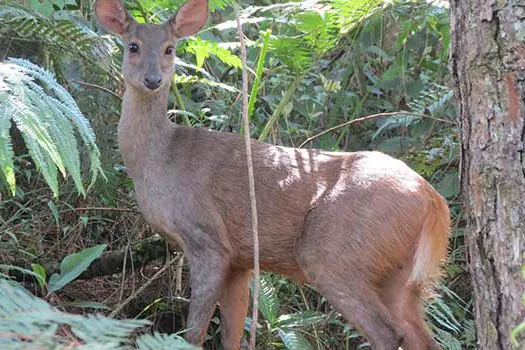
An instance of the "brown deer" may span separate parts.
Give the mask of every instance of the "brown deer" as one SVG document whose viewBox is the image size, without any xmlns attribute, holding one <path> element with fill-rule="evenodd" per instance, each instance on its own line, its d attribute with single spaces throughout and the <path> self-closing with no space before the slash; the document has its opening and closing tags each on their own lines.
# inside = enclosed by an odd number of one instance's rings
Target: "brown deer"
<svg viewBox="0 0 525 350">
<path fill-rule="evenodd" d="M 340 153 L 281 147 L 253 141 L 256 193 L 259 209 L 259 231 L 261 268 L 288 276 L 294 280 L 311 284 L 351 323 L 366 335 L 374 349 L 439 349 L 425 323 L 422 304 L 425 289 L 432 286 L 440 274 L 440 264 L 446 259 L 450 218 L 446 202 L 425 180 L 402 162 L 379 152 Z M 183 246 L 190 265 L 191 298 L 185 338 L 190 342 L 201 346 L 208 324 L 218 302 L 221 310 L 222 344 L 225 349 L 239 349 L 249 298 L 249 281 L 253 264 L 253 252 L 246 157 L 243 139 L 237 135 L 174 125 L 166 117 L 169 90 L 174 68 L 174 47 L 180 39 L 197 33 L 205 24 L 208 14 L 207 0 L 189 0 L 164 24 L 138 24 L 125 9 L 119 0 L 96 0 L 95 10 L 100 26 L 121 37 L 124 45 L 123 74 L 126 86 L 118 132 L 118 141 L 128 173 L 132 177 L 140 210 L 150 225 L 169 240 Z"/>
</svg>

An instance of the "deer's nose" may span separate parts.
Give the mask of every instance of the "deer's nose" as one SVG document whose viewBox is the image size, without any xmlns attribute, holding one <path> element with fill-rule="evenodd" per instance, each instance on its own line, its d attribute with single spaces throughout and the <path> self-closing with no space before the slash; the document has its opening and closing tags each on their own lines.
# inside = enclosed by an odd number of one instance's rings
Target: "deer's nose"
<svg viewBox="0 0 525 350">
<path fill-rule="evenodd" d="M 151 73 L 146 75 L 144 79 L 144 83 L 146 87 L 152 90 L 156 89 L 160 86 L 162 81 L 162 77 L 160 73 Z"/>
</svg>

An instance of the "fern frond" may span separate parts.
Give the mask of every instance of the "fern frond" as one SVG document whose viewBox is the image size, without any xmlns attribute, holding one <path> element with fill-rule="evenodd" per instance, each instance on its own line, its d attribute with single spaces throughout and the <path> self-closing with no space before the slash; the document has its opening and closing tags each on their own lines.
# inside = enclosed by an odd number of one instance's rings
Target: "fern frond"
<svg viewBox="0 0 525 350">
<path fill-rule="evenodd" d="M 19 286 L 11 284 L 5 280 L 0 279 L 0 342 L 6 348 L 18 348 L 24 345 L 28 348 L 36 348 L 41 347 L 50 349 L 57 345 L 65 346 L 71 340 L 57 334 L 60 325 L 69 325 L 73 334 L 86 344 L 92 347 L 102 346 L 107 349 L 114 349 L 121 348 L 121 343 L 129 343 L 129 336 L 138 328 L 148 324 L 148 321 L 140 320 L 128 320 L 124 321 L 111 319 L 97 315 L 82 316 L 63 313 L 42 300 L 35 297 Z"/>
<path fill-rule="evenodd" d="M 70 55 L 83 60 L 95 67 L 98 67 L 112 76 L 119 76 L 118 65 L 113 62 L 108 54 L 116 47 L 110 37 L 97 35 L 82 19 L 74 17 L 69 11 L 60 12 L 60 19 L 44 17 L 26 8 L 12 4 L 3 6 L 0 10 L 0 37 L 5 36 L 12 40 L 29 40 L 33 42 L 40 42 L 59 56 Z"/>
<path fill-rule="evenodd" d="M 173 15 L 177 8 L 184 4 L 186 0 L 157 0 L 155 1 L 143 1 L 141 4 L 141 10 L 144 12 L 139 11 L 135 14 L 132 9 L 133 15 L 138 15 L 139 20 L 143 13 L 153 14 L 160 21 L 164 21 Z M 223 9 L 236 3 L 234 0 L 209 0 L 208 8 L 212 12 Z"/>
<path fill-rule="evenodd" d="M 155 333 L 151 335 L 147 334 L 142 336 L 137 339 L 136 343 L 139 350 L 154 350 L 163 349 L 170 350 L 168 349 L 191 350 L 197 350 L 198 348 L 192 345 L 187 343 L 180 337 L 176 335 L 172 334 L 163 334 Z"/>
<path fill-rule="evenodd" d="M 197 67 L 202 67 L 205 59 L 211 55 L 215 55 L 219 60 L 228 65 L 237 68 L 241 68 L 241 61 L 239 57 L 234 55 L 228 50 L 219 46 L 218 43 L 206 40 L 202 40 L 201 38 L 193 38 L 189 39 L 187 45 L 185 49 L 188 52 L 195 54 L 197 62 Z"/>
<path fill-rule="evenodd" d="M 295 17 L 297 24 L 297 29 L 303 33 L 302 37 L 306 44 L 312 48 L 317 55 L 321 55 L 330 49 L 334 47 L 339 37 L 339 31 L 340 29 L 335 20 L 337 17 L 333 11 L 309 11 L 298 13 Z"/>
<path fill-rule="evenodd" d="M 82 114 L 73 99 L 62 86 L 57 83 L 52 74 L 26 60 L 20 59 L 11 59 L 6 63 L 0 63 L 0 98 L 1 123 L 6 126 L 0 134 L 1 149 L 0 164 L 1 169 L 10 187 L 12 193 L 14 193 L 13 154 L 10 144 L 9 127 L 12 120 L 22 134 L 30 155 L 55 195 L 58 195 L 58 170 L 64 177 L 70 173 L 78 191 L 84 193 L 80 169 L 80 158 L 76 135 L 78 134 L 87 148 L 91 164 L 91 184 L 95 181 L 98 173 L 102 171 L 100 163 L 100 153 L 96 144 L 95 136 L 87 120 Z"/>
<path fill-rule="evenodd" d="M 453 91 L 448 87 L 433 83 L 427 85 L 423 90 L 408 103 L 409 107 L 414 111 L 420 113 L 424 113 L 426 112 L 432 115 L 440 114 L 446 106 L 452 102 L 453 95 Z"/>
<path fill-rule="evenodd" d="M 56 309 L 43 300 L 35 297 L 17 283 L 0 278 L 0 344 L 7 349 L 59 349 L 64 348 L 87 349 L 125 349 L 134 348 L 130 336 L 138 329 L 151 323 L 146 320 L 120 320 L 112 319 L 99 315 L 80 315 L 68 314 Z M 192 350 L 196 348 L 175 335 L 147 334 L 139 337 L 136 341 L 137 348 L 145 350 L 154 349 L 177 349 Z M 59 329 L 66 324 L 77 339 L 73 339 L 69 336 L 63 336 Z"/>
<path fill-rule="evenodd" d="M 270 277 L 266 274 L 264 274 L 261 279 L 261 286 L 259 298 L 259 310 L 265 319 L 271 324 L 273 324 L 277 321 L 279 313 L 279 299 L 277 293 Z"/>
<path fill-rule="evenodd" d="M 439 115 L 441 118 L 441 114 L 452 102 L 453 92 L 450 88 L 433 83 L 426 86 L 408 103 L 411 111 L 422 114 Z M 420 121 L 421 119 L 408 114 L 403 116 L 402 112 L 399 116 L 386 118 L 378 122 L 379 127 L 372 137 L 373 140 L 384 131 L 389 130 L 396 129 L 400 127 L 408 127 L 415 123 Z"/>
<path fill-rule="evenodd" d="M 308 69 L 312 66 L 314 59 L 314 54 L 310 48 L 304 44 L 303 37 L 298 35 L 296 36 L 281 36 L 270 39 L 269 48 L 278 58 L 294 71 L 304 71 Z"/>
<path fill-rule="evenodd" d="M 45 124 L 39 122 L 39 110 L 32 106 L 26 92 L 26 90 L 23 85 L 13 90 L 14 94 L 10 96 L 5 100 L 0 102 L 6 105 L 8 113 L 7 116 L 12 119 L 17 127 L 21 132 L 31 157 L 47 183 L 55 194 L 58 194 L 57 166 L 62 168 L 62 163 L 58 151 L 51 138 Z"/>
<path fill-rule="evenodd" d="M 346 0 L 328 0 L 328 4 L 333 9 L 334 17 L 341 29 L 341 34 L 345 34 L 358 25 L 366 18 L 381 8 L 384 1 L 380 0 L 354 0 L 350 1 Z"/>
<path fill-rule="evenodd" d="M 353 1 L 343 0 L 307 0 L 298 2 L 290 2 L 265 6 L 250 6 L 241 11 L 241 17 L 244 23 L 260 23 L 264 21 L 271 21 L 286 27 L 285 35 L 277 35 L 270 40 L 270 48 L 276 57 L 282 61 L 290 68 L 295 71 L 307 71 L 316 59 L 324 55 L 335 47 L 340 38 L 352 28 L 361 24 L 365 18 L 376 10 L 381 8 L 383 1 L 379 0 L 357 0 Z M 231 28 L 234 23 L 225 22 L 213 28 L 220 30 Z"/>
<path fill-rule="evenodd" d="M 7 113 L 7 108 L 4 104 L 0 103 L 0 169 L 10 191 L 14 196 L 15 192 L 15 176 L 13 159 L 14 155 L 10 134 L 9 133 L 11 125 L 11 121 Z M 8 99 L 6 90 L 3 90 L 2 84 L 2 80 L 0 80 L 0 101 Z"/>
<path fill-rule="evenodd" d="M 455 308 L 459 308 L 468 313 L 468 307 L 464 301 L 456 294 L 444 285 L 440 285 L 439 289 L 443 291 L 444 295 L 447 299 L 447 303 L 440 297 L 436 297 L 426 303 L 427 314 L 432 323 L 432 327 L 438 341 L 447 349 L 461 349 L 459 337 L 469 331 L 468 330 L 469 324 L 468 319 L 463 320 L 457 319 L 449 305 L 454 305 Z"/>
<path fill-rule="evenodd" d="M 96 144 L 96 137 L 88 121 L 83 115 L 72 96 L 60 85 L 56 83 L 56 81 L 51 73 L 36 65 L 26 60 L 20 59 L 11 59 L 11 61 L 27 69 L 30 75 L 41 81 L 46 89 L 56 96 L 56 98 L 52 98 L 49 105 L 56 111 L 57 115 L 64 115 L 76 128 L 85 146 L 87 147 L 91 165 L 90 170 L 92 175 L 91 184 L 95 181 L 99 172 L 101 172 L 100 153 Z M 76 144 L 76 140 L 71 136 L 72 142 Z M 80 184 L 80 176 L 77 177 Z"/>
</svg>

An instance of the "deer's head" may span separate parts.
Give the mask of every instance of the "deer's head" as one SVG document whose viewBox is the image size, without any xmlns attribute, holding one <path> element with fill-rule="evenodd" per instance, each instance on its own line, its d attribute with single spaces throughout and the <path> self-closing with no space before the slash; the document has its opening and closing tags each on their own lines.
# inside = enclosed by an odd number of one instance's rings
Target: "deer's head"
<svg viewBox="0 0 525 350">
<path fill-rule="evenodd" d="M 95 4 L 95 12 L 99 23 L 104 29 L 121 37 L 124 45 L 124 54 L 122 70 L 127 87 L 131 87 L 140 91 L 152 93 L 168 86 L 174 71 L 175 46 L 180 39 L 197 33 L 206 23 L 208 15 L 208 0 L 189 0 L 179 9 L 177 13 L 163 24 L 139 24 L 134 19 L 125 9 L 120 0 L 97 0 Z"/>
</svg>

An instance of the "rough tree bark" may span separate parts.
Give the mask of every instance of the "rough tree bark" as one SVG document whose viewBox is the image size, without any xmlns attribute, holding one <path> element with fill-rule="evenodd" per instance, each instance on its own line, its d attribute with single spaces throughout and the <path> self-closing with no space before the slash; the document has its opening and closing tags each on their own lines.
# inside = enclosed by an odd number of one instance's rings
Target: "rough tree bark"
<svg viewBox="0 0 525 350">
<path fill-rule="evenodd" d="M 488 0 L 451 0 L 452 40 L 451 67 L 455 87 L 457 110 L 461 120 L 462 132 L 462 186 L 465 202 L 470 265 L 475 302 L 475 312 L 479 349 L 510 349 L 509 332 L 525 318 L 521 299 L 524 289 L 524 282 L 520 276 L 520 268 L 523 263 L 523 254 L 525 247 L 525 186 L 523 148 L 525 109 L 525 0 L 504 1 Z"/>
</svg>

